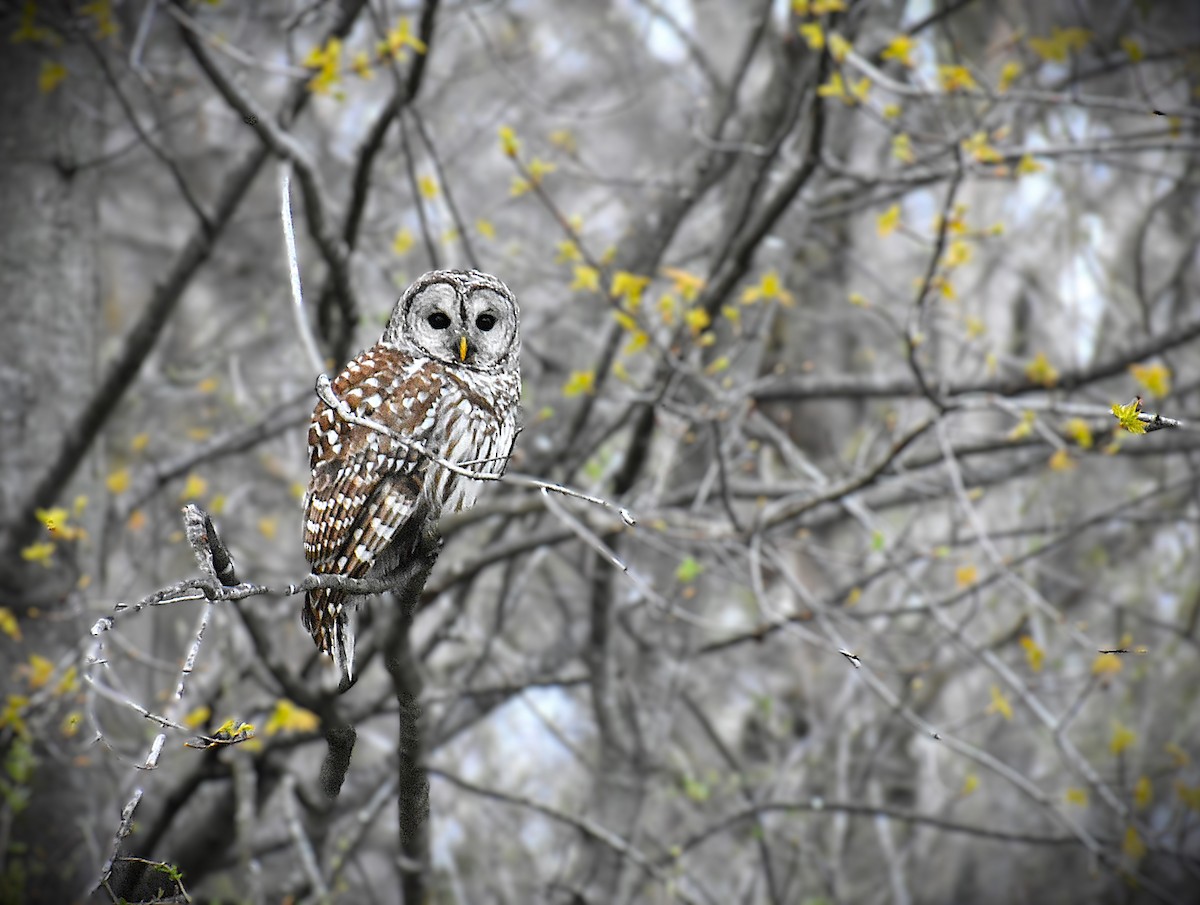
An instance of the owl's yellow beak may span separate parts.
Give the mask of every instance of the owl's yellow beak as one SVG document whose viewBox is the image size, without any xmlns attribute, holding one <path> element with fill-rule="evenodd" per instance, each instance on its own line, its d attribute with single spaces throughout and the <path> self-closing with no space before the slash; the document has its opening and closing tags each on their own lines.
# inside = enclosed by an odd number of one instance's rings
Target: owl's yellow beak
<svg viewBox="0 0 1200 905">
<path fill-rule="evenodd" d="M 467 337 L 465 335 L 460 338 L 459 350 L 460 354 L 460 360 L 465 362 L 469 350 Z"/>
</svg>

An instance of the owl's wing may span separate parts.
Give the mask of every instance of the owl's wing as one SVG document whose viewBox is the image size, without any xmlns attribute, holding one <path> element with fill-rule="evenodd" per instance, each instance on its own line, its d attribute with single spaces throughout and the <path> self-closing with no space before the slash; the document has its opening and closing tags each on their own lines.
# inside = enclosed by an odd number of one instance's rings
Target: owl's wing
<svg viewBox="0 0 1200 905">
<path fill-rule="evenodd" d="M 428 496 L 421 491 L 429 462 L 421 455 L 395 439 L 365 426 L 346 422 L 321 401 L 314 410 L 309 436 L 312 476 L 306 499 L 304 550 L 314 572 L 364 577 L 384 551 L 394 544 L 415 538 L 424 520 Z M 333 383 L 333 392 L 359 415 L 377 421 L 400 436 L 430 448 L 437 422 L 436 409 L 443 387 L 441 377 L 429 361 L 411 358 L 391 348 L 377 346 L 354 359 Z M 346 610 L 350 595 L 327 588 L 307 593 L 302 619 L 320 650 L 331 653 L 347 681 L 352 676 L 353 637 L 346 629 Z"/>
</svg>

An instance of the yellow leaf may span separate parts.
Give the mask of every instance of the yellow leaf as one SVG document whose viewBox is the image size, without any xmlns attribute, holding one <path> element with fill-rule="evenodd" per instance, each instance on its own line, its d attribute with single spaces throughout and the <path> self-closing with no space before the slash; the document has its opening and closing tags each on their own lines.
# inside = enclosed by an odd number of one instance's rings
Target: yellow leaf
<svg viewBox="0 0 1200 905">
<path fill-rule="evenodd" d="M 661 272 L 672 281 L 674 289 L 686 301 L 692 301 L 696 299 L 700 291 L 705 286 L 705 281 L 700 277 L 678 268 L 664 267 Z M 664 295 L 664 299 L 670 297 Z"/>
<path fill-rule="evenodd" d="M 393 252 L 398 256 L 404 256 L 409 252 L 415 243 L 415 239 L 412 231 L 406 227 L 399 230 L 393 238 L 392 247 Z"/>
<path fill-rule="evenodd" d="M 619 310 L 613 310 L 614 319 L 626 330 L 632 333 L 636 332 L 640 329 L 635 319 L 629 313 Z"/>
<path fill-rule="evenodd" d="M 844 0 L 811 0 L 810 5 L 813 16 L 827 15 L 836 12 L 845 12 L 847 8 Z"/>
<path fill-rule="evenodd" d="M 845 602 L 845 607 L 852 607 L 856 605 L 860 602 L 863 595 L 863 591 L 861 587 L 855 585 L 848 593 Z"/>
<path fill-rule="evenodd" d="M 198 382 L 195 389 L 202 394 L 211 394 L 217 389 L 219 382 L 218 378 L 211 376 Z"/>
<path fill-rule="evenodd" d="M 60 731 L 63 736 L 70 739 L 76 735 L 83 721 L 83 714 L 78 711 L 71 711 L 66 714 L 60 724 Z"/>
<path fill-rule="evenodd" d="M 569 129 L 561 128 L 551 132 L 548 137 L 551 144 L 563 150 L 569 154 L 573 154 L 577 152 L 577 145 L 576 138 Z"/>
<path fill-rule="evenodd" d="M 863 78 L 848 88 L 840 73 L 834 71 L 826 83 L 818 87 L 818 96 L 841 99 L 848 106 L 852 106 L 858 103 L 865 102 L 871 86 L 868 78 Z"/>
<path fill-rule="evenodd" d="M 826 98 L 839 98 L 849 102 L 843 79 L 840 73 L 835 72 L 830 75 L 829 81 L 819 86 L 817 90 L 818 96 Z"/>
<path fill-rule="evenodd" d="M 973 340 L 978 339 L 986 334 L 987 330 L 986 324 L 981 318 L 974 316 L 969 316 L 966 320 L 966 335 L 968 339 Z"/>
<path fill-rule="evenodd" d="M 422 176 L 418 180 L 418 189 L 421 196 L 428 200 L 433 200 L 439 195 L 439 188 L 436 179 L 432 176 L 427 174 Z"/>
<path fill-rule="evenodd" d="M 133 452 L 138 453 L 142 452 L 147 448 L 150 438 L 148 433 L 143 432 L 134 436 L 130 442 L 130 447 Z"/>
<path fill-rule="evenodd" d="M 900 220 L 900 208 L 898 204 L 894 204 L 877 217 L 877 231 L 880 237 L 886 237 L 895 231 L 899 224 Z"/>
<path fill-rule="evenodd" d="M 515 132 L 510 126 L 501 126 L 498 131 L 502 152 L 507 156 L 511 158 L 516 157 L 519 152 L 520 145 Z"/>
<path fill-rule="evenodd" d="M 1192 786 L 1188 786 L 1180 780 L 1176 780 L 1174 787 L 1177 794 L 1186 807 L 1194 811 L 1200 811 L 1200 785 Z M 0 725 L 3 725 L 3 720 L 0 718 Z"/>
<path fill-rule="evenodd" d="M 247 738 L 253 735 L 256 726 L 240 720 L 232 716 L 219 726 L 213 733 L 214 737 L 234 740 Z"/>
<path fill-rule="evenodd" d="M 14 641 L 19 642 L 22 640 L 22 635 L 19 622 L 11 610 L 4 607 L 0 607 L 0 632 L 2 632 Z"/>
<path fill-rule="evenodd" d="M 202 705 L 193 709 L 183 718 L 182 723 L 189 728 L 198 729 L 207 722 L 211 715 L 211 708 L 207 705 Z"/>
<path fill-rule="evenodd" d="M 913 67 L 912 53 L 915 48 L 915 41 L 911 36 L 904 34 L 897 34 L 881 52 L 881 58 L 885 60 L 894 60 L 906 67 Z"/>
<path fill-rule="evenodd" d="M 364 80 L 371 80 L 374 76 L 374 70 L 372 69 L 369 54 L 365 51 L 359 51 L 355 56 L 352 64 L 352 68 L 358 76 Z"/>
<path fill-rule="evenodd" d="M 265 516 L 258 519 L 257 526 L 260 533 L 265 539 L 270 540 L 275 538 L 278 528 L 278 518 Z"/>
<path fill-rule="evenodd" d="M 960 797 L 966 797 L 970 795 L 978 789 L 980 782 L 978 775 L 972 772 L 965 776 L 962 788 L 960 792 Z"/>
<path fill-rule="evenodd" d="M 21 550 L 21 557 L 27 561 L 40 563 L 48 568 L 52 565 L 50 561 L 57 546 L 52 542 L 36 542 L 27 546 Z"/>
<path fill-rule="evenodd" d="M 68 71 L 62 63 L 56 61 L 44 60 L 41 65 L 38 80 L 38 88 L 41 93 L 46 94 L 52 93 L 62 82 L 66 78 Z"/>
<path fill-rule="evenodd" d="M 616 272 L 613 277 L 610 288 L 610 294 L 615 298 L 625 298 L 629 308 L 635 310 L 640 303 L 643 291 L 650 282 L 650 278 L 646 276 L 635 275 L 627 271 L 622 270 Z"/>
<path fill-rule="evenodd" d="M 1012 720 L 1013 712 L 1011 704 L 998 685 L 993 684 L 990 690 L 991 698 L 991 702 L 988 708 L 988 713 L 999 713 L 1007 722 Z"/>
<path fill-rule="evenodd" d="M 69 542 L 81 539 L 86 536 L 85 530 L 80 527 L 69 524 L 69 512 L 63 507 L 52 507 L 48 509 L 35 509 L 35 516 L 44 526 L 50 535 L 57 540 Z M 82 512 L 82 507 L 78 510 Z"/>
<path fill-rule="evenodd" d="M 663 324 L 669 326 L 674 325 L 679 307 L 679 303 L 673 294 L 669 293 L 665 293 L 660 297 L 655 306 L 657 314 Z"/>
<path fill-rule="evenodd" d="M 791 304 L 795 301 L 791 293 L 783 286 L 781 278 L 776 270 L 771 270 L 764 274 L 757 286 L 748 287 L 743 291 L 741 299 L 743 304 L 748 304 L 763 300 L 778 300 L 784 304 Z"/>
<path fill-rule="evenodd" d="M 1121 659 L 1118 655 L 1109 653 L 1099 654 L 1093 661 L 1091 671 L 1093 675 L 1100 676 L 1104 676 L 1113 675 L 1120 672 L 1123 666 Z"/>
<path fill-rule="evenodd" d="M 1190 757 L 1186 751 L 1175 742 L 1168 742 L 1163 750 L 1172 758 L 1174 767 L 1182 769 L 1190 764 Z"/>
<path fill-rule="evenodd" d="M 1014 82 L 1019 78 L 1023 71 L 1021 64 L 1013 59 L 1005 63 L 1001 70 L 998 86 L 999 93 L 1003 93 L 1009 90 Z"/>
<path fill-rule="evenodd" d="M 111 0 L 92 0 L 92 2 L 85 3 L 79 7 L 80 13 L 91 18 L 95 25 L 97 38 L 113 37 L 118 31 L 117 25 L 112 13 Z"/>
<path fill-rule="evenodd" d="M 698 335 L 706 329 L 711 323 L 711 319 L 707 312 L 702 308 L 693 308 L 684 315 L 684 319 L 694 336 Z"/>
<path fill-rule="evenodd" d="M 53 674 L 54 670 L 54 663 L 46 658 L 37 654 L 31 654 L 28 665 L 23 668 L 27 674 L 30 690 L 36 690 L 46 685 Z"/>
<path fill-rule="evenodd" d="M 1088 802 L 1088 794 L 1086 790 L 1081 788 L 1073 787 L 1067 789 L 1064 796 L 1067 803 L 1080 806 L 1086 806 Z"/>
<path fill-rule="evenodd" d="M 224 494 L 217 494 L 208 502 L 208 509 L 211 515 L 220 515 L 224 510 L 228 501 Z"/>
<path fill-rule="evenodd" d="M 1028 436 L 1032 433 L 1033 427 L 1036 422 L 1036 416 L 1034 412 L 1027 410 L 1022 415 L 1022 417 L 1016 426 L 1008 433 L 1007 438 L 1011 440 L 1018 440 Z"/>
<path fill-rule="evenodd" d="M 264 731 L 268 736 L 283 732 L 313 732 L 318 728 L 320 721 L 317 715 L 287 699 L 282 698 L 277 701 L 275 708 L 264 727 Z"/>
<path fill-rule="evenodd" d="M 1067 435 L 1073 439 L 1078 446 L 1083 449 L 1091 449 L 1094 444 L 1094 439 L 1090 428 L 1087 422 L 1080 418 L 1073 418 L 1066 423 L 1065 428 Z"/>
<path fill-rule="evenodd" d="M 486 239 L 494 239 L 496 234 L 494 225 L 489 221 L 485 219 L 477 219 L 475 225 L 477 232 Z"/>
<path fill-rule="evenodd" d="M 842 36 L 839 33 L 835 32 L 829 35 L 828 40 L 829 51 L 834 60 L 839 63 L 843 62 L 853 46 Z"/>
<path fill-rule="evenodd" d="M 1042 649 L 1032 637 L 1028 635 L 1022 635 L 1019 640 L 1020 645 L 1024 649 L 1027 661 L 1030 668 L 1035 673 L 1040 672 L 1043 667 L 1044 659 L 1044 653 Z"/>
<path fill-rule="evenodd" d="M 825 46 L 825 36 L 822 26 L 818 23 L 814 23 L 803 24 L 799 26 L 799 33 L 805 40 L 811 50 L 818 51 L 822 50 Z"/>
<path fill-rule="evenodd" d="M 1118 756 L 1137 740 L 1136 733 L 1132 730 L 1125 726 L 1119 721 L 1114 719 L 1112 723 L 1113 730 L 1109 746 L 1110 751 L 1114 756 Z"/>
<path fill-rule="evenodd" d="M 58 47 L 62 42 L 61 37 L 51 29 L 43 27 L 37 24 L 37 3 L 33 0 L 26 0 L 21 9 L 20 18 L 17 28 L 10 37 L 10 42 L 14 44 L 23 43 L 46 44 Z"/>
<path fill-rule="evenodd" d="M 1135 806 L 1139 809 L 1143 809 L 1152 801 L 1153 795 L 1153 788 L 1152 783 L 1148 776 L 1144 774 L 1137 779 L 1134 787 L 1133 798 Z"/>
<path fill-rule="evenodd" d="M 558 242 L 557 246 L 556 263 L 573 262 L 578 261 L 582 259 L 582 255 L 576 243 L 569 239 L 565 239 Z"/>
<path fill-rule="evenodd" d="M 135 509 L 131 513 L 127 521 L 127 526 L 130 531 L 137 532 L 142 530 L 145 526 L 147 522 L 147 518 L 143 510 L 139 509 Z"/>
<path fill-rule="evenodd" d="M 56 684 L 54 690 L 54 695 L 60 697 L 65 695 L 74 693 L 78 688 L 78 668 L 73 664 L 68 666 L 61 678 Z"/>
<path fill-rule="evenodd" d="M 569 398 L 580 395 L 594 393 L 595 373 L 591 370 L 585 371 L 574 371 L 563 388 L 563 395 Z"/>
<path fill-rule="evenodd" d="M 55 534 L 58 530 L 67 524 L 69 514 L 65 508 L 61 507 L 52 507 L 48 509 L 39 508 L 35 509 L 35 517 L 51 534 Z"/>
<path fill-rule="evenodd" d="M 412 33 L 410 20 L 403 16 L 388 33 L 384 41 L 380 42 L 377 46 L 378 55 L 383 58 L 396 58 L 403 59 L 405 47 L 411 48 L 419 54 L 424 54 L 427 48 L 424 42 Z"/>
<path fill-rule="evenodd" d="M 1129 36 L 1125 36 L 1120 39 L 1119 44 L 1133 63 L 1139 63 L 1144 57 L 1144 52 L 1139 42 L 1135 39 Z"/>
<path fill-rule="evenodd" d="M 1149 395 L 1160 398 L 1167 396 L 1170 392 L 1170 384 L 1171 372 L 1165 365 L 1161 364 L 1146 365 L 1137 364 L 1130 366 L 1130 371 L 1137 382 Z"/>
<path fill-rule="evenodd" d="M 1075 466 L 1075 462 L 1066 448 L 1059 448 L 1053 453 L 1048 462 L 1049 468 L 1053 471 L 1059 472 L 1069 470 Z"/>
<path fill-rule="evenodd" d="M 1025 376 L 1032 382 L 1049 388 L 1054 386 L 1057 382 L 1059 375 L 1058 371 L 1052 366 L 1044 352 L 1039 352 L 1035 358 L 1025 369 Z"/>
<path fill-rule="evenodd" d="M 1091 34 L 1088 30 L 1080 28 L 1064 28 L 1054 27 L 1049 38 L 1032 37 L 1027 40 L 1031 50 L 1042 59 L 1049 62 L 1065 62 L 1069 53 L 1081 51 L 1090 40 Z"/>
<path fill-rule="evenodd" d="M 974 565 L 966 564 L 955 569 L 955 580 L 957 587 L 964 588 L 974 584 L 978 581 L 978 570 Z"/>
<path fill-rule="evenodd" d="M 1114 403 L 1111 408 L 1112 414 L 1117 418 L 1120 427 L 1133 434 L 1146 434 L 1146 424 L 1138 418 L 1142 407 L 1142 399 L 1138 397 L 1133 401 L 1125 405 Z"/>
<path fill-rule="evenodd" d="M 1139 860 L 1146 854 L 1146 847 L 1134 826 L 1130 825 L 1126 830 L 1122 847 L 1122 851 L 1126 856 L 1135 861 Z"/>
<path fill-rule="evenodd" d="M 963 150 L 969 154 L 977 162 L 989 164 L 1001 163 L 1004 159 L 1003 154 L 989 143 L 987 133 L 983 131 L 977 131 L 962 143 Z"/>
<path fill-rule="evenodd" d="M 1021 157 L 1016 167 L 1016 171 L 1018 175 L 1027 175 L 1041 172 L 1045 169 L 1044 165 L 1036 161 L 1031 155 L 1027 153 Z"/>
<path fill-rule="evenodd" d="M 871 308 L 871 303 L 869 299 L 861 293 L 857 292 L 853 292 L 848 296 L 848 300 L 853 306 L 864 308 Z"/>
<path fill-rule="evenodd" d="M 939 81 L 943 90 L 948 93 L 959 91 L 967 92 L 978 90 L 978 85 L 970 72 L 962 65 L 939 65 L 938 70 Z"/>
<path fill-rule="evenodd" d="M 180 494 L 180 500 L 186 501 L 199 498 L 205 494 L 207 489 L 207 484 L 205 480 L 195 473 L 190 473 L 187 478 L 184 486 Z"/>
<path fill-rule="evenodd" d="M 893 137 L 891 149 L 892 156 L 904 163 L 911 163 L 916 159 L 912 147 L 911 137 L 906 133 L 902 133 Z"/>
<path fill-rule="evenodd" d="M 309 90 L 318 94 L 326 94 L 330 93 L 332 86 L 340 81 L 340 70 L 342 43 L 337 37 L 330 39 L 324 47 L 314 47 L 302 63 L 307 67 L 318 70 L 308 83 Z"/>
<path fill-rule="evenodd" d="M 528 170 L 530 179 L 533 184 L 540 184 L 544 176 L 556 170 L 557 165 L 536 157 L 529 163 Z"/>
<path fill-rule="evenodd" d="M 591 266 L 577 265 L 574 269 L 574 278 L 568 289 L 574 291 L 599 291 L 599 271 Z"/>
<path fill-rule="evenodd" d="M 948 268 L 953 268 L 958 267 L 966 263 L 971 259 L 972 253 L 972 248 L 966 240 L 960 239 L 956 239 L 951 242 L 947 248 L 944 259 L 944 265 Z"/>
</svg>

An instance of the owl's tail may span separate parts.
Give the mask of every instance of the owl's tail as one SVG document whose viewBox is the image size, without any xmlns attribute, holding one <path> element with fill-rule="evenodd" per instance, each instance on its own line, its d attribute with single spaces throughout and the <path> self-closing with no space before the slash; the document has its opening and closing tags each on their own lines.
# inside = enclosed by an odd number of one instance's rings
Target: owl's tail
<svg viewBox="0 0 1200 905">
<path fill-rule="evenodd" d="M 302 613 L 302 622 L 321 652 L 331 655 L 339 675 L 339 690 L 348 689 L 353 680 L 354 654 L 355 641 L 353 630 L 349 622 L 347 608 L 348 594 L 327 588 L 307 592 Z"/>
</svg>

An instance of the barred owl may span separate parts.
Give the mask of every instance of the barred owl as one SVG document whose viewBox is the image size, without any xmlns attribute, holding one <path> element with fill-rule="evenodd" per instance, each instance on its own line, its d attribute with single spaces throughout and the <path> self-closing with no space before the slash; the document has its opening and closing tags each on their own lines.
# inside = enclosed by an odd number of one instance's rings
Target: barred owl
<svg viewBox="0 0 1200 905">
<path fill-rule="evenodd" d="M 380 341 L 351 361 L 332 383 L 333 393 L 360 417 L 369 418 L 425 449 L 426 455 L 390 436 L 342 418 L 322 400 L 315 408 L 309 431 L 311 478 L 305 501 L 304 552 L 315 573 L 332 573 L 360 578 L 387 575 L 413 555 L 423 531 L 445 511 L 455 512 L 472 506 L 482 482 L 455 473 L 433 461 L 434 456 L 478 473 L 501 474 L 518 432 L 519 393 L 519 313 L 515 297 L 498 278 L 478 271 L 439 270 L 425 274 L 409 287 L 396 304 Z M 307 593 L 301 620 L 320 650 L 332 656 L 345 688 L 353 678 L 354 634 L 348 622 L 349 594 L 321 588 Z"/>
</svg>

